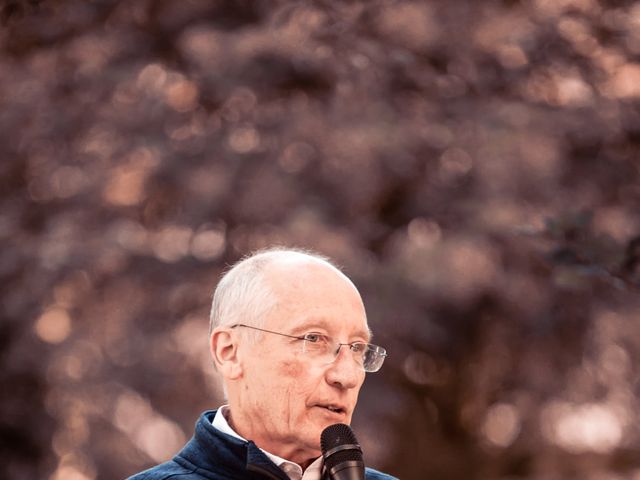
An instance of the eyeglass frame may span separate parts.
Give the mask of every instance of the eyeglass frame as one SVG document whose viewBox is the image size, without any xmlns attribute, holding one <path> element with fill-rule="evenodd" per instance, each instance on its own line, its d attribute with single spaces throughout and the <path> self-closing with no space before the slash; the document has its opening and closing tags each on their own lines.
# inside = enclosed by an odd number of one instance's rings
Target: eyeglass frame
<svg viewBox="0 0 640 480">
<path fill-rule="evenodd" d="M 350 351 L 353 351 L 353 346 L 356 344 L 364 345 L 371 350 L 378 354 L 382 359 L 377 369 L 373 370 L 365 370 L 363 361 L 361 368 L 367 373 L 374 373 L 380 370 L 384 362 L 384 360 L 388 355 L 385 348 L 380 346 L 360 341 L 353 341 L 355 342 L 347 343 L 335 342 L 337 349 L 334 355 L 334 359 L 327 364 L 333 363 L 338 356 L 342 346 L 349 346 Z M 278 335 L 303 341 L 309 341 L 306 337 L 311 333 L 306 333 L 303 335 L 293 335 L 244 324 L 238 323 L 227 327 L 233 329 L 239 327 L 243 327 L 255 330 Z M 326 336 L 332 340 L 330 336 Z"/>
</svg>

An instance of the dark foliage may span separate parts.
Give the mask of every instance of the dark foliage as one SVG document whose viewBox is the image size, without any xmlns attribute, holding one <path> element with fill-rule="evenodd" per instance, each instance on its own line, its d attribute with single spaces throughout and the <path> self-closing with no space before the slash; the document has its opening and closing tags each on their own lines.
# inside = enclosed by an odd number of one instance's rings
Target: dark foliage
<svg viewBox="0 0 640 480">
<path fill-rule="evenodd" d="M 368 463 L 405 479 L 565 479 L 636 478 L 640 471 L 638 413 L 640 206 L 640 8 L 636 2 L 556 1 L 419 2 L 406 0 L 240 1 L 12 0 L 0 4 L 0 255 L 1 323 L 0 477 L 16 479 L 121 478 L 170 456 L 190 433 L 196 414 L 223 401 L 206 348 L 208 305 L 217 278 L 227 265 L 253 249 L 277 243 L 312 248 L 334 257 L 361 288 L 377 343 L 387 346 L 391 356 L 380 373 L 368 377 L 353 425 Z"/>
</svg>

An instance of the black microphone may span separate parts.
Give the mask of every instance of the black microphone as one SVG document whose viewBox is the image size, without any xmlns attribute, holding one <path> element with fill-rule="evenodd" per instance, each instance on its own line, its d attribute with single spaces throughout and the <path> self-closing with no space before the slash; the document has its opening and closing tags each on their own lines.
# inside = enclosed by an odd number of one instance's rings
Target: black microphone
<svg viewBox="0 0 640 480">
<path fill-rule="evenodd" d="M 352 430 L 348 425 L 338 423 L 330 426 L 324 429 L 321 435 L 321 448 L 324 461 L 324 478 L 331 480 L 364 480 L 365 476 L 365 467 L 361 448 Z"/>
</svg>

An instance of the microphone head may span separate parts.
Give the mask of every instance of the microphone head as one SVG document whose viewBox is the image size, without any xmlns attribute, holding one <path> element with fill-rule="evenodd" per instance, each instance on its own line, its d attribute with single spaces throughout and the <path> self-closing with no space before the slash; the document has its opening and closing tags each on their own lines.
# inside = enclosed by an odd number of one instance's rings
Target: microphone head
<svg viewBox="0 0 640 480">
<path fill-rule="evenodd" d="M 358 461 L 363 462 L 363 456 L 355 435 L 350 427 L 345 424 L 334 424 L 324 429 L 321 435 L 321 448 L 326 467 L 329 469 L 345 461 Z M 346 448 L 331 453 L 331 450 L 344 445 Z"/>
</svg>

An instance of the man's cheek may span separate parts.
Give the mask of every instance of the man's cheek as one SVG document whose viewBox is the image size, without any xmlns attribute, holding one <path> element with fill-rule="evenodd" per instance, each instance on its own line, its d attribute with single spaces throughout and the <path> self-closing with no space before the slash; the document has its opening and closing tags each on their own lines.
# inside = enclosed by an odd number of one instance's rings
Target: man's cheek
<svg viewBox="0 0 640 480">
<path fill-rule="evenodd" d="M 298 361 L 294 360 L 288 360 L 280 363 L 278 367 L 278 374 L 282 376 L 294 378 L 301 378 L 304 373 L 304 368 L 302 364 Z"/>
</svg>

